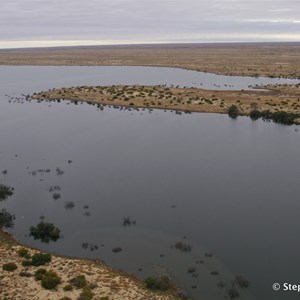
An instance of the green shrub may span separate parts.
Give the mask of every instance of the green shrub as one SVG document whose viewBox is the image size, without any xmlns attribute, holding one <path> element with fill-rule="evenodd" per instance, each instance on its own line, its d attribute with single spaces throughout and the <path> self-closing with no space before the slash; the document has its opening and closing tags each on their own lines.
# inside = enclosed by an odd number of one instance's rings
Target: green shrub
<svg viewBox="0 0 300 300">
<path fill-rule="evenodd" d="M 27 259 L 30 259 L 30 256 L 28 250 L 29 249 L 21 248 L 18 250 L 18 253 L 19 257 L 23 257 Z"/>
<path fill-rule="evenodd" d="M 45 275 L 47 272 L 47 270 L 43 269 L 38 269 L 35 273 L 35 278 L 37 281 L 42 280 L 42 279 Z"/>
<path fill-rule="evenodd" d="M 65 291 L 72 291 L 73 290 L 73 286 L 70 284 L 66 285 L 63 289 Z"/>
<path fill-rule="evenodd" d="M 236 105 L 231 105 L 228 110 L 228 113 L 229 117 L 234 118 L 232 119 L 236 119 L 238 116 L 238 109 Z"/>
<path fill-rule="evenodd" d="M 44 265 L 50 262 L 51 260 L 51 255 L 46 253 L 36 253 L 32 256 L 31 261 L 31 265 L 35 266 L 39 266 Z"/>
<path fill-rule="evenodd" d="M 85 287 L 82 292 L 81 292 L 79 297 L 78 300 L 88 300 L 92 299 L 94 295 L 93 294 L 91 290 L 89 288 Z"/>
<path fill-rule="evenodd" d="M 165 276 L 162 276 L 158 278 L 152 277 L 147 277 L 145 280 L 146 288 L 153 290 L 157 290 L 164 291 L 168 290 L 170 287 L 170 283 L 169 278 Z"/>
<path fill-rule="evenodd" d="M 22 266 L 26 267 L 27 266 L 31 266 L 32 264 L 31 260 L 26 260 L 22 261 Z"/>
<path fill-rule="evenodd" d="M 50 290 L 55 288 L 61 283 L 61 279 L 56 273 L 52 271 L 48 271 L 43 277 L 41 281 L 41 283 L 42 287 L 46 289 L 50 289 Z"/>
<path fill-rule="evenodd" d="M 63 297 L 58 300 L 73 300 L 71 298 L 67 297 Z"/>
<path fill-rule="evenodd" d="M 4 271 L 8 271 L 11 272 L 17 269 L 17 265 L 14 263 L 10 262 L 10 263 L 3 264 L 2 268 Z"/>
<path fill-rule="evenodd" d="M 74 286 L 79 289 L 84 288 L 87 284 L 87 283 L 86 279 L 84 275 L 79 275 L 70 280 L 70 283 Z"/>
<path fill-rule="evenodd" d="M 100 297 L 100 300 L 109 300 L 109 297 L 105 296 L 106 297 Z"/>
<path fill-rule="evenodd" d="M 250 112 L 250 117 L 252 120 L 256 120 L 260 118 L 261 116 L 261 112 L 259 110 L 255 109 Z"/>
<path fill-rule="evenodd" d="M 31 277 L 34 276 L 30 273 L 25 271 L 21 271 L 19 274 L 20 277 Z"/>
</svg>

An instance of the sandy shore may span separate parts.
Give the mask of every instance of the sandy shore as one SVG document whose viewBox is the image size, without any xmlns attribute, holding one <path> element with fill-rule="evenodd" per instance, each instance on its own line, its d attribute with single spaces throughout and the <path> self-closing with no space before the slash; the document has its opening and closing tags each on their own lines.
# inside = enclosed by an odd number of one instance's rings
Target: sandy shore
<svg viewBox="0 0 300 300">
<path fill-rule="evenodd" d="M 94 295 L 93 299 L 126 300 L 171 300 L 180 299 L 176 295 L 175 290 L 166 293 L 152 292 L 146 289 L 143 283 L 133 276 L 112 269 L 104 265 L 100 262 L 84 259 L 79 259 L 69 258 L 52 255 L 52 259 L 50 263 L 45 266 L 37 267 L 32 266 L 24 267 L 22 265 L 23 258 L 18 255 L 18 250 L 24 247 L 18 244 L 11 236 L 0 231 L 0 256 L 1 260 L 0 273 L 0 299 L 27 300 L 57 300 L 64 297 L 68 297 L 73 300 L 77 299 L 82 291 L 81 289 L 73 289 L 73 291 L 64 291 L 63 288 L 70 282 L 68 281 L 78 275 L 84 275 L 89 283 L 91 283 L 95 286 L 92 290 Z M 62 283 L 53 291 L 47 290 L 41 287 L 40 281 L 36 281 L 33 275 L 38 268 L 43 268 L 54 271 L 62 278 Z M 14 262 L 18 267 L 15 271 L 9 272 L 2 269 L 3 264 L 9 263 Z M 40 251 L 26 247 L 28 251 L 31 255 Z M 19 275 L 22 271 L 27 273 L 30 277 L 23 277 Z"/>
<path fill-rule="evenodd" d="M 238 75 L 278 77 L 300 78 L 300 43 L 237 43 L 231 44 L 221 43 L 219 44 L 185 44 L 151 45 L 111 46 L 77 47 L 42 49 L 6 50 L 0 50 L 0 65 L 56 65 L 105 66 L 156 66 L 175 67 L 187 69 L 227 75 Z"/>
<path fill-rule="evenodd" d="M 244 115 L 249 115 L 251 111 L 255 108 L 261 111 L 265 110 L 269 110 L 273 112 L 282 111 L 300 113 L 300 85 L 293 85 L 289 86 L 283 85 L 275 86 L 264 86 L 263 89 L 269 89 L 269 91 L 256 90 L 248 91 L 216 91 L 188 88 L 171 88 L 161 87 L 139 86 L 89 87 L 78 87 L 55 89 L 34 94 L 32 98 L 38 100 L 58 100 L 65 99 L 73 101 L 76 105 L 79 102 L 87 102 L 91 104 L 120 106 L 124 107 L 141 108 L 154 108 L 190 112 L 198 112 L 227 113 L 230 106 L 234 104 L 238 107 L 239 114 Z"/>
</svg>

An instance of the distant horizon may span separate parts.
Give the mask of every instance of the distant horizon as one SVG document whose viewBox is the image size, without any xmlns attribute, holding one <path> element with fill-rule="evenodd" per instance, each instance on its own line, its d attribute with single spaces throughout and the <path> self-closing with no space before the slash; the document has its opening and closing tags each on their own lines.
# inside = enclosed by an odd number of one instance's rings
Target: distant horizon
<svg viewBox="0 0 300 300">
<path fill-rule="evenodd" d="M 17 48 L 27 48 L 69 46 L 137 44 L 196 43 L 225 43 L 260 42 L 300 42 L 300 5 L 299 0 L 215 0 L 211 1 L 191 0 L 182 1 L 176 0 L 94 0 L 87 1 L 77 0 L 54 0 L 50 1 L 22 0 L 9 0 L 1 4 L 0 17 L 0 49 Z"/>
<path fill-rule="evenodd" d="M 158 41 L 152 42 L 143 41 L 129 42 L 124 41 L 122 42 L 102 43 L 98 43 L 91 41 L 63 41 L 56 43 L 56 41 L 48 41 L 42 42 L 36 41 L 34 42 L 30 41 L 22 42 L 16 45 L 13 43 L 8 43 L 3 46 L 0 40 L 0 50 L 4 50 L 41 49 L 66 48 L 87 47 L 107 47 L 114 46 L 118 47 L 127 46 L 127 47 L 134 46 L 151 46 L 186 45 L 192 45 L 227 44 L 300 44 L 300 41 L 292 40 L 286 40 L 280 41 L 276 40 L 264 41 L 259 40 L 257 41 L 219 41 L 215 41 L 187 42 L 156 42 Z"/>
</svg>

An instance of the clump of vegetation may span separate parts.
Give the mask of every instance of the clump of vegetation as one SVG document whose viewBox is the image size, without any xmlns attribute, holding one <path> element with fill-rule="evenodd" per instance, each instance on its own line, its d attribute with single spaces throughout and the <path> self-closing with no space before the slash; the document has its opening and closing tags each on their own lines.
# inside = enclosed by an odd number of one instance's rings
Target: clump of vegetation
<svg viewBox="0 0 300 300">
<path fill-rule="evenodd" d="M 45 265 L 50 262 L 52 258 L 50 254 L 44 253 L 36 253 L 31 257 L 30 261 L 29 259 L 23 261 L 22 264 L 24 266 L 40 266 Z"/>
<path fill-rule="evenodd" d="M 41 284 L 43 288 L 51 290 L 56 288 L 61 282 L 61 278 L 53 271 L 49 271 L 45 273 L 45 274 L 41 280 Z"/>
<path fill-rule="evenodd" d="M 30 255 L 28 251 L 28 249 L 26 249 L 22 247 L 22 248 L 19 249 L 18 252 L 19 257 L 24 257 L 22 258 L 30 259 Z"/>
<path fill-rule="evenodd" d="M 123 226 L 126 226 L 124 227 L 134 225 L 136 224 L 136 221 L 135 220 L 131 220 L 131 218 L 129 217 L 124 217 L 123 220 Z"/>
<path fill-rule="evenodd" d="M 251 111 L 250 114 L 250 118 L 255 121 L 255 120 L 259 120 L 257 119 L 261 118 L 261 112 L 259 110 L 255 109 Z"/>
<path fill-rule="evenodd" d="M 239 113 L 238 109 L 236 105 L 231 105 L 228 110 L 228 113 L 229 117 L 233 118 L 231 119 L 236 119 L 238 117 Z"/>
<path fill-rule="evenodd" d="M 9 263 L 3 264 L 2 268 L 4 271 L 8 271 L 11 272 L 16 270 L 17 269 L 17 265 L 15 263 L 11 262 Z"/>
<path fill-rule="evenodd" d="M 66 201 L 64 207 L 66 209 L 71 209 L 75 207 L 75 205 L 73 201 Z"/>
<path fill-rule="evenodd" d="M 73 286 L 70 284 L 68 284 L 62 289 L 67 292 L 68 291 L 72 291 L 73 290 Z"/>
<path fill-rule="evenodd" d="M 239 298 L 240 295 L 237 290 L 233 287 L 232 287 L 228 289 L 228 295 L 230 299 L 234 299 Z"/>
<path fill-rule="evenodd" d="M 34 266 L 39 266 L 44 265 L 50 262 L 52 258 L 50 254 L 46 253 L 35 253 L 32 257 L 31 259 L 33 267 Z"/>
<path fill-rule="evenodd" d="M 88 300 L 92 299 L 94 295 L 90 288 L 86 287 L 84 287 L 82 293 L 81 291 L 79 298 L 78 296 L 78 300 Z"/>
<path fill-rule="evenodd" d="M 171 287 L 169 278 L 166 276 L 162 276 L 157 278 L 155 277 L 147 277 L 145 280 L 146 288 L 153 290 L 166 291 Z"/>
<path fill-rule="evenodd" d="M 60 237 L 60 230 L 56 227 L 55 227 L 53 223 L 52 223 L 41 221 L 36 227 L 32 226 L 30 228 L 30 236 L 32 236 L 35 238 L 33 239 L 38 239 L 42 241 L 43 242 L 48 243 L 51 239 L 51 241 L 55 241 L 59 239 Z"/>
<path fill-rule="evenodd" d="M 87 286 L 87 282 L 85 276 L 83 275 L 79 275 L 75 277 L 70 280 L 70 283 L 75 287 L 79 289 L 83 288 Z"/>
<path fill-rule="evenodd" d="M 241 288 L 245 288 L 249 287 L 250 283 L 249 282 L 245 277 L 244 275 L 238 275 L 234 278 L 233 283 L 235 285 L 236 285 Z"/>
<path fill-rule="evenodd" d="M 254 114 L 256 117 L 256 119 L 261 118 L 264 120 L 271 120 L 276 123 L 287 125 L 292 125 L 296 119 L 300 118 L 300 114 L 298 113 L 291 113 L 283 111 L 280 111 L 272 112 L 269 110 L 265 110 L 261 112 L 252 110 L 250 113 L 250 117 L 252 118 Z"/>
<path fill-rule="evenodd" d="M 63 297 L 58 300 L 73 300 L 71 298 L 67 297 Z"/>
<path fill-rule="evenodd" d="M 13 227 L 14 223 L 15 217 L 14 215 L 9 213 L 6 209 L 1 209 L 0 212 L 0 229 L 5 228 L 9 228 Z"/>
<path fill-rule="evenodd" d="M 34 275 L 36 280 L 38 281 L 42 280 L 42 279 L 45 275 L 47 272 L 47 271 L 48 270 L 44 269 L 41 268 L 37 270 Z"/>
<path fill-rule="evenodd" d="M 52 196 L 53 199 L 56 200 L 60 199 L 61 197 L 62 196 L 58 193 L 54 193 Z"/>
<path fill-rule="evenodd" d="M 176 242 L 175 245 L 175 249 L 176 249 L 182 252 L 191 252 L 192 250 L 192 246 L 186 243 L 179 241 L 180 242 Z"/>
<path fill-rule="evenodd" d="M 12 187 L 6 186 L 2 184 L 0 184 L 0 201 L 5 200 L 10 196 L 14 195 L 13 194 L 14 189 Z"/>
</svg>

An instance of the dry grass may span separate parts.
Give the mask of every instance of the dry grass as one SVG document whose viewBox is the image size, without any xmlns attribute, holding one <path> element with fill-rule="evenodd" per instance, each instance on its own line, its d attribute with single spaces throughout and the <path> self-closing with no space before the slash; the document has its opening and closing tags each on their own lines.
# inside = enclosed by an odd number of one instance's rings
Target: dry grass
<svg viewBox="0 0 300 300">
<path fill-rule="evenodd" d="M 136 65 L 151 66 L 168 66 L 228 75 L 241 75 L 279 77 L 300 78 L 300 43 L 237 43 L 235 44 L 189 44 L 167 45 L 112 46 L 56 48 L 50 49 L 5 50 L 0 50 L 0 64 L 5 65 L 92 65 L 102 65 L 106 66 L 115 65 L 138 66 Z"/>
</svg>

